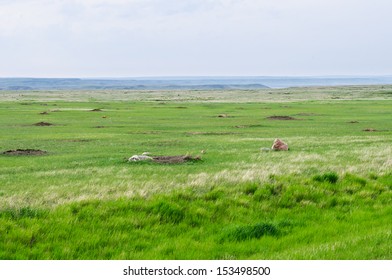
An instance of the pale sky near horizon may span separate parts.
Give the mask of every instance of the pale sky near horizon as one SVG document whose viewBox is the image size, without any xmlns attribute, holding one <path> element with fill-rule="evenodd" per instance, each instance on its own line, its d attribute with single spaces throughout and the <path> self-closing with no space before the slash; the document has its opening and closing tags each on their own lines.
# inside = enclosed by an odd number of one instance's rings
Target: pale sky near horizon
<svg viewBox="0 0 392 280">
<path fill-rule="evenodd" d="M 130 77 L 153 76 L 251 76 L 352 75 L 392 75 L 392 38 L 390 30 L 392 26 L 392 1 L 387 0 L 188 0 L 0 0 L 0 77 Z"/>
</svg>

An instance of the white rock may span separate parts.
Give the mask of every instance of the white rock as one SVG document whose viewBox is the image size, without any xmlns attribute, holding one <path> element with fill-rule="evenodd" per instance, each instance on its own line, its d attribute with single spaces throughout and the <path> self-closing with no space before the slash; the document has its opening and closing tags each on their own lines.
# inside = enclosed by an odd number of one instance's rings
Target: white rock
<svg viewBox="0 0 392 280">
<path fill-rule="evenodd" d="M 152 157 L 151 157 L 144 155 L 134 155 L 127 160 L 129 161 L 139 161 L 152 160 Z"/>
</svg>

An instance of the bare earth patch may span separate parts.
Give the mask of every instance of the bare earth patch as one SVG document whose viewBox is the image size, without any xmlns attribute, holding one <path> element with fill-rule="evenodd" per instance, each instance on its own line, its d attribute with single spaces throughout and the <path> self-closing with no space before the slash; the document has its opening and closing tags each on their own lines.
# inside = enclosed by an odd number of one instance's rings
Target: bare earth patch
<svg viewBox="0 0 392 280">
<path fill-rule="evenodd" d="M 299 120 L 295 118 L 290 116 L 270 116 L 268 117 L 267 118 L 267 119 L 272 120 Z"/>
<path fill-rule="evenodd" d="M 152 157 L 152 160 L 157 163 L 164 164 L 172 164 L 185 163 L 187 162 L 198 161 L 202 159 L 198 156 L 194 157 L 186 155 L 181 155 L 177 156 L 156 156 Z"/>
<path fill-rule="evenodd" d="M 103 110 L 101 109 L 98 108 L 90 110 L 92 112 L 100 112 Z"/>
<path fill-rule="evenodd" d="M 378 131 L 378 130 L 371 128 L 365 128 L 367 129 L 363 129 L 363 131 L 368 132 L 374 132 Z"/>
<path fill-rule="evenodd" d="M 2 154 L 7 155 L 17 156 L 22 155 L 43 155 L 47 153 L 47 152 L 42 150 L 28 149 L 18 149 L 14 150 L 9 150 L 2 153 Z"/>
<path fill-rule="evenodd" d="M 32 125 L 37 126 L 53 126 L 53 124 L 52 123 L 44 122 L 39 122 Z"/>
</svg>

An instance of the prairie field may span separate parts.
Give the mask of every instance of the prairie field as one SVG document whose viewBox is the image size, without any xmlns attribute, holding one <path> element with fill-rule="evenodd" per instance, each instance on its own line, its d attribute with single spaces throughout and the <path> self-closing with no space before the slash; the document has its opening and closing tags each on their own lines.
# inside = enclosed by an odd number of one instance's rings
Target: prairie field
<svg viewBox="0 0 392 280">
<path fill-rule="evenodd" d="M 353 86 L 349 87 L 327 87 L 247 90 L 129 91 L 125 90 L 69 91 L 0 91 L 0 259 L 290 259 L 392 259 L 392 86 Z M 186 163 L 163 164 L 151 161 L 129 162 L 127 158 L 145 152 L 158 156 L 188 155 L 197 158 Z M 289 144 L 289 151 L 268 151 L 276 137 Z M 37 154 L 17 154 L 17 149 L 42 151 Z"/>
</svg>

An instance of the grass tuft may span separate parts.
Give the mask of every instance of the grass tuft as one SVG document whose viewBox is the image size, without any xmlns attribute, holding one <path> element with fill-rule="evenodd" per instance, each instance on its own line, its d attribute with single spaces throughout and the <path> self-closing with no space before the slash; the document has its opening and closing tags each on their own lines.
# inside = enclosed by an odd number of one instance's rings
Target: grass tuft
<svg viewBox="0 0 392 280">
<path fill-rule="evenodd" d="M 22 207 L 20 208 L 9 208 L 2 211 L 0 211 L 0 217 L 10 218 L 11 219 L 16 220 L 24 218 L 39 218 L 44 216 L 47 212 L 47 211 L 39 209 L 28 207 Z"/>
<path fill-rule="evenodd" d="M 152 207 L 152 213 L 156 214 L 159 216 L 160 222 L 165 223 L 179 224 L 185 217 L 185 213 L 184 209 L 175 204 L 171 202 L 163 201 L 161 201 L 157 203 Z"/>
<path fill-rule="evenodd" d="M 251 225 L 247 225 L 237 226 L 226 231 L 222 239 L 224 241 L 232 241 L 239 242 L 252 239 L 258 239 L 264 236 L 278 236 L 279 232 L 277 226 L 271 223 L 263 222 Z"/>
<path fill-rule="evenodd" d="M 259 186 L 259 184 L 257 183 L 247 183 L 244 188 L 244 194 L 249 195 L 254 195 L 257 190 L 258 190 Z"/>
<path fill-rule="evenodd" d="M 327 182 L 332 184 L 336 184 L 339 178 L 339 176 L 334 172 L 328 172 L 321 175 L 315 175 L 313 178 L 313 180 L 320 182 Z"/>
</svg>

